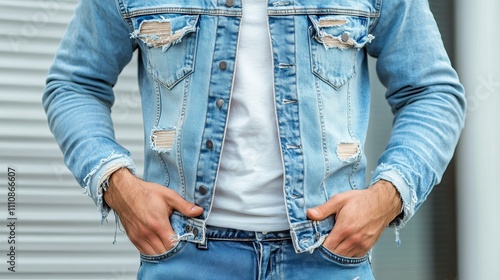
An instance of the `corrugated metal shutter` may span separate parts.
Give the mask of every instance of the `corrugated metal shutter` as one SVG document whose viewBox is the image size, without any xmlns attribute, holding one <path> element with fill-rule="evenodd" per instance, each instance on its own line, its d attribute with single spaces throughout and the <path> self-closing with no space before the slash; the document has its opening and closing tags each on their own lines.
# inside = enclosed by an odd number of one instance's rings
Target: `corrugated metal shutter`
<svg viewBox="0 0 500 280">
<path fill-rule="evenodd" d="M 64 165 L 61 154 L 48 128 L 41 103 L 45 77 L 66 26 L 71 17 L 77 1 L 48 0 L 44 1 L 1 0 L 0 5 L 0 190 L 0 279 L 134 279 L 139 262 L 137 253 L 124 234 L 119 231 L 117 244 L 112 244 L 115 230 L 114 219 L 110 219 L 108 224 L 100 228 L 100 216 L 92 202 L 82 191 Z M 116 88 L 117 101 L 113 113 L 117 137 L 122 144 L 130 149 L 141 172 L 143 157 L 142 121 L 134 60 L 124 71 Z M 8 240 L 9 236 L 7 202 L 7 167 L 15 167 L 17 176 L 16 211 L 16 273 L 8 272 Z"/>
</svg>

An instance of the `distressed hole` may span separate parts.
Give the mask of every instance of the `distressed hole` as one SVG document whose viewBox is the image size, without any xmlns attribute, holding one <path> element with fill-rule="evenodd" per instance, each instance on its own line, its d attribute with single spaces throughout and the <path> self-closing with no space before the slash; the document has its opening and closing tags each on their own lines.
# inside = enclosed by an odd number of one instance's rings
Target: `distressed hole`
<svg viewBox="0 0 500 280">
<path fill-rule="evenodd" d="M 141 25 L 140 32 L 142 34 L 171 34 L 171 27 L 170 22 L 163 22 L 157 21 L 159 22 L 150 21 L 152 22 L 145 22 Z"/>
<path fill-rule="evenodd" d="M 346 19 L 320 19 L 318 25 L 320 27 L 329 27 L 340 26 L 344 25 L 348 23 L 348 20 Z"/>
<path fill-rule="evenodd" d="M 183 29 L 178 31 L 172 34 L 172 30 L 170 22 L 164 21 L 151 21 L 147 22 L 142 23 L 139 31 L 141 40 L 149 46 L 157 48 L 160 47 L 167 47 L 179 41 L 186 32 L 187 31 Z"/>
<path fill-rule="evenodd" d="M 329 36 L 325 36 L 323 39 L 323 44 L 328 47 L 349 47 L 349 44 L 344 43 L 342 42 L 337 38 L 336 38 Z"/>
<path fill-rule="evenodd" d="M 339 143 L 337 147 L 337 153 L 339 158 L 344 161 L 358 156 L 360 152 L 360 147 L 359 143 Z"/>
<path fill-rule="evenodd" d="M 175 139 L 176 131 L 174 130 L 160 130 L 158 131 L 154 131 L 152 135 L 152 141 L 154 146 L 160 149 L 171 149 L 173 146 Z"/>
</svg>

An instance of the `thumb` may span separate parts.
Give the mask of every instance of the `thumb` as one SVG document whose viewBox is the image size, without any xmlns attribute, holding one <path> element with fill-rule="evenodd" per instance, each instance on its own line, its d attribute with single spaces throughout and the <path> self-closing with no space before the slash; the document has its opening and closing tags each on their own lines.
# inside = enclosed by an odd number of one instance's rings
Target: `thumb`
<svg viewBox="0 0 500 280">
<path fill-rule="evenodd" d="M 184 215 L 190 217 L 195 217 L 200 216 L 203 212 L 203 208 L 196 205 L 188 201 L 183 198 L 175 191 L 170 189 L 166 189 L 168 192 L 167 197 L 167 201 L 172 208 L 178 211 Z"/>
<path fill-rule="evenodd" d="M 307 215 L 311 220 L 315 220 L 318 221 L 323 220 L 332 215 L 336 214 L 341 207 L 340 201 L 337 198 L 338 195 L 335 195 L 332 197 L 327 201 L 323 204 L 307 210 Z"/>
</svg>

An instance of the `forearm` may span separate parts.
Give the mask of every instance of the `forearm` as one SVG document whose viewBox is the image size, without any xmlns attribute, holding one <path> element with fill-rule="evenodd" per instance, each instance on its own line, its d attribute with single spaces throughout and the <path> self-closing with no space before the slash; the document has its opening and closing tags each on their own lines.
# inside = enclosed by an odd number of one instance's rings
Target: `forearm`
<svg viewBox="0 0 500 280">
<path fill-rule="evenodd" d="M 404 215 L 395 221 L 395 225 L 402 226 L 410 219 L 432 189 L 440 180 L 452 156 L 464 123 L 465 111 L 465 100 L 464 91 L 446 53 L 437 26 L 429 9 L 427 1 L 398 1 L 383 1 L 380 18 L 372 30 L 376 38 L 367 48 L 370 54 L 377 57 L 377 72 L 382 82 L 387 88 L 386 97 L 395 115 L 393 129 L 386 149 L 379 160 L 379 164 L 374 172 L 372 183 L 382 180 L 390 181 L 398 190 L 403 201 Z M 394 17 L 393 14 L 404 14 L 406 17 Z"/>
<path fill-rule="evenodd" d="M 123 20 L 114 1 L 105 1 L 89 0 L 81 1 L 62 41 L 49 73 L 43 99 L 43 104 L 47 114 L 49 125 L 63 153 L 67 165 L 79 183 L 94 200 L 99 209 L 103 210 L 101 183 L 106 180 L 108 171 L 118 166 L 133 168 L 133 164 L 128 151 L 116 142 L 110 113 L 114 100 L 113 87 L 121 71 L 130 60 L 134 49 L 134 43 L 130 40 L 128 27 Z M 102 211 L 104 217 L 109 211 Z"/>
<path fill-rule="evenodd" d="M 110 211 L 103 202 L 101 184 L 105 182 L 112 171 L 122 167 L 129 167 L 132 171 L 135 167 L 128 151 L 115 141 L 109 109 L 98 100 L 84 96 L 76 91 L 62 85 L 59 87 L 58 83 L 50 83 L 47 88 L 47 92 L 50 92 L 50 97 L 46 99 L 44 104 L 46 108 L 50 127 L 63 153 L 66 164 L 74 175 L 80 185 L 85 188 L 86 193 L 91 196 L 102 215 L 103 220 Z"/>
</svg>

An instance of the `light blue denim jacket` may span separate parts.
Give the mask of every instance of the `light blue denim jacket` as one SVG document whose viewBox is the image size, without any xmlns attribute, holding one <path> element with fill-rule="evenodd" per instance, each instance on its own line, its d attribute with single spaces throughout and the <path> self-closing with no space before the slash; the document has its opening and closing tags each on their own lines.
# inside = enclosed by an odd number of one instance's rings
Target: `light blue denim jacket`
<svg viewBox="0 0 500 280">
<path fill-rule="evenodd" d="M 268 4 L 269 31 L 272 47 L 275 105 L 284 172 L 284 192 L 291 234 L 297 252 L 311 251 L 322 243 L 334 224 L 333 217 L 317 223 L 307 218 L 306 210 L 321 204 L 337 193 L 365 188 L 366 159 L 363 152 L 369 117 L 370 93 L 367 65 L 367 54 L 377 58 L 377 72 L 387 91 L 386 97 L 395 115 L 394 126 L 387 148 L 380 158 L 371 183 L 383 179 L 394 183 L 401 196 L 404 211 L 392 224 L 399 229 L 409 220 L 441 177 L 452 155 L 464 122 L 465 98 L 456 73 L 451 66 L 427 0 L 270 0 Z M 172 226 L 182 239 L 198 243 L 205 243 L 205 223 L 211 208 L 224 139 L 233 83 L 241 15 L 241 0 L 82 0 L 66 33 L 49 74 L 43 101 L 51 128 L 64 154 L 65 162 L 105 216 L 110 210 L 103 202 L 101 186 L 112 170 L 121 167 L 135 168 L 129 152 L 115 141 L 109 110 L 114 102 L 113 88 L 122 69 L 130 61 L 135 50 L 139 50 L 139 78 L 142 100 L 146 147 L 144 179 L 173 189 L 187 200 L 203 207 L 205 211 L 199 218 L 188 218 L 176 212 L 171 217 Z"/>
</svg>

